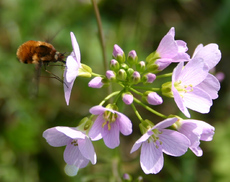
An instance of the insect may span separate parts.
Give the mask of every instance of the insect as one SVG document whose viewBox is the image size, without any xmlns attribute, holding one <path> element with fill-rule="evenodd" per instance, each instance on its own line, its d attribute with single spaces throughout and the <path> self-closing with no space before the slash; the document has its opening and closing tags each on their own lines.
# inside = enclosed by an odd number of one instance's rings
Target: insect
<svg viewBox="0 0 230 182">
<path fill-rule="evenodd" d="M 52 75 L 53 77 L 62 82 L 63 82 L 63 80 L 51 72 L 46 69 L 46 65 L 47 67 L 50 62 L 56 63 L 54 62 L 61 62 L 65 64 L 64 57 L 65 59 L 64 54 L 61 53 L 57 51 L 56 50 L 52 44 L 46 42 L 40 41 L 29 40 L 21 45 L 19 47 L 16 54 L 18 59 L 21 63 L 30 64 L 35 64 L 35 80 L 37 83 L 38 85 L 39 80 L 41 67 L 44 66 L 45 71 Z"/>
</svg>

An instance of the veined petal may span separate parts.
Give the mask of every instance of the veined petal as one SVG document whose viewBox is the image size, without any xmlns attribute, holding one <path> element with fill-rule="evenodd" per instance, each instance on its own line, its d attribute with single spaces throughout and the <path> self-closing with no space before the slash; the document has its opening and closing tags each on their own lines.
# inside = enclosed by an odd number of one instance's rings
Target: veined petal
<svg viewBox="0 0 230 182">
<path fill-rule="evenodd" d="M 216 66 L 219 62 L 221 58 L 221 53 L 219 49 L 217 44 L 212 43 L 210 44 L 209 44 L 203 47 L 199 45 L 199 47 L 195 49 L 197 49 L 199 50 L 195 50 L 194 54 L 193 55 L 194 58 L 202 58 L 207 65 L 208 65 L 209 69 L 209 70 Z"/>
<path fill-rule="evenodd" d="M 189 92 L 188 91 L 185 95 L 184 93 L 184 103 L 186 107 L 195 111 L 202 113 L 208 113 L 210 110 L 211 105 L 212 107 L 212 101 L 210 97 L 207 93 L 202 90 L 198 88 L 193 88 L 193 91 Z"/>
<path fill-rule="evenodd" d="M 70 32 L 70 33 L 72 44 L 73 49 L 76 59 L 77 62 L 79 67 L 80 67 L 80 59 L 81 61 L 80 49 L 77 41 L 75 36 L 73 32 Z"/>
<path fill-rule="evenodd" d="M 208 68 L 208 67 L 201 58 L 195 58 L 191 60 L 186 64 L 179 77 L 179 79 L 182 83 L 184 85 L 192 85 L 193 87 L 199 84 L 200 83 L 207 77 L 209 69 Z"/>
<path fill-rule="evenodd" d="M 153 142 L 144 142 L 142 145 L 140 159 L 141 167 L 145 174 L 155 174 L 157 173 L 162 169 L 164 160 L 163 157 L 163 155 L 161 147 L 157 148 Z"/>
<path fill-rule="evenodd" d="M 110 124 L 111 128 L 112 129 L 108 129 L 108 125 L 105 125 L 104 128 L 103 132 L 102 136 L 103 134 L 103 139 L 106 146 L 112 149 L 118 146 L 119 146 L 120 142 L 119 137 L 119 127 L 116 122 L 114 122 Z"/>
<path fill-rule="evenodd" d="M 80 67 L 76 60 L 72 55 L 71 53 L 71 55 L 67 57 L 66 62 L 66 70 L 64 76 L 64 77 L 68 83 L 73 82 L 78 75 L 78 70 Z"/>
<path fill-rule="evenodd" d="M 89 160 L 84 157 L 81 153 L 78 147 L 79 146 L 76 146 L 70 142 L 69 142 L 66 147 L 65 151 L 64 152 L 64 158 L 65 162 L 69 165 L 74 165 L 79 168 L 83 168 L 86 167 L 89 162 Z"/>
<path fill-rule="evenodd" d="M 190 142 L 188 138 L 184 135 L 176 131 L 167 129 L 162 129 L 162 134 L 160 134 L 158 135 L 160 140 L 162 143 L 162 148 L 163 152 L 167 154 L 167 155 L 176 156 L 180 156 L 184 154 L 187 150 L 190 145 Z"/>
<path fill-rule="evenodd" d="M 89 110 L 91 114 L 96 115 L 103 114 L 107 109 L 102 106 L 98 106 L 100 105 L 96 106 L 93 107 Z"/>
<path fill-rule="evenodd" d="M 93 125 L 90 130 L 88 135 L 89 135 L 90 138 L 94 141 L 101 139 L 103 137 L 102 134 L 103 130 L 104 130 L 102 126 L 102 125 L 104 121 L 103 115 L 99 115 L 96 120 L 95 120 Z"/>
<path fill-rule="evenodd" d="M 64 87 L 64 93 L 66 104 L 69 105 L 69 102 L 70 98 L 73 85 L 74 81 L 74 80 L 71 82 L 67 82 L 65 76 L 64 76 L 64 85 L 63 83 Z M 64 75 L 66 74 L 66 70 L 64 73 Z"/>
<path fill-rule="evenodd" d="M 203 155 L 203 153 L 202 149 L 198 146 L 196 147 L 190 147 L 191 151 L 197 156 L 199 157 Z"/>
<path fill-rule="evenodd" d="M 196 86 L 199 88 L 203 90 L 208 93 L 211 98 L 213 99 L 217 99 L 218 97 L 218 92 L 220 89 L 220 83 L 216 77 L 211 74 L 208 74 L 204 81 L 202 82 L 198 85 Z"/>
<path fill-rule="evenodd" d="M 138 139 L 133 146 L 130 152 L 131 153 L 135 152 L 138 148 L 139 150 L 139 148 L 143 142 L 147 141 L 145 140 L 149 140 L 147 139 L 154 133 L 152 131 L 148 132 L 147 132 Z"/>
<path fill-rule="evenodd" d="M 102 81 L 102 78 L 100 77 L 96 77 L 92 79 L 88 84 L 89 87 L 96 88 L 100 88 L 104 85 Z"/>
<path fill-rule="evenodd" d="M 116 122 L 118 122 L 119 126 L 119 128 L 122 134 L 125 135 L 130 135 L 132 132 L 132 123 L 130 119 L 128 117 L 121 113 L 120 112 L 116 112 L 118 116 Z"/>
<path fill-rule="evenodd" d="M 50 128 L 46 130 L 43 132 L 43 136 L 50 145 L 54 147 L 58 147 L 67 145 L 67 144 L 71 139 L 62 132 L 61 132 L 56 129 L 56 127 L 52 128 Z"/>
<path fill-rule="evenodd" d="M 55 127 L 57 131 L 58 131 L 64 134 L 70 138 L 75 139 L 83 139 L 87 136 L 85 134 L 80 131 L 79 132 L 76 128 L 72 127 L 62 127 L 58 126 L 56 127 Z"/>
<path fill-rule="evenodd" d="M 96 154 L 93 146 L 91 140 L 87 137 L 84 139 L 78 139 L 78 146 L 81 153 L 86 159 L 90 160 L 92 164 L 96 164 Z"/>
<path fill-rule="evenodd" d="M 172 76 L 172 82 L 174 85 L 174 82 L 178 81 L 180 77 L 180 75 L 183 69 L 184 63 L 185 62 L 181 62 L 174 68 Z"/>
<path fill-rule="evenodd" d="M 178 119 L 179 118 L 170 118 L 166 119 L 160 122 L 154 126 L 151 130 L 157 128 L 157 129 L 161 129 L 166 128 L 174 124 Z"/>
</svg>

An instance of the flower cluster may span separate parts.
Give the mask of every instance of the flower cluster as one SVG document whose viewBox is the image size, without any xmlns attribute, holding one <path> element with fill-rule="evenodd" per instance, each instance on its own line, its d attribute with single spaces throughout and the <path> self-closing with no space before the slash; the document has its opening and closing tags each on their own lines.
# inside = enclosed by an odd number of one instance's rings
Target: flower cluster
<svg viewBox="0 0 230 182">
<path fill-rule="evenodd" d="M 71 37 L 73 48 L 73 52 L 67 57 L 64 75 L 64 87 L 66 103 L 69 105 L 70 94 L 76 76 L 89 77 L 95 76 L 88 84 L 89 87 L 96 88 L 100 88 L 113 84 L 119 84 L 121 89 L 113 92 L 108 95 L 97 106 L 93 106 L 89 111 L 91 115 L 80 122 L 79 126 L 75 128 L 67 127 L 56 127 L 48 129 L 42 134 L 49 144 L 55 147 L 66 146 L 64 157 L 65 162 L 69 165 L 75 165 L 78 169 L 86 166 L 90 162 L 96 164 L 96 154 L 91 141 L 103 139 L 106 146 L 112 149 L 119 146 L 120 142 L 119 137 L 120 133 L 124 135 L 130 135 L 132 132 L 132 122 L 139 122 L 140 131 L 143 135 L 135 142 L 131 150 L 131 154 L 141 147 L 140 160 L 140 164 L 143 171 L 147 174 L 157 174 L 163 167 L 164 160 L 163 153 L 172 156 L 181 156 L 189 149 L 197 156 L 202 156 L 203 152 L 200 146 L 200 141 L 211 141 L 213 137 L 215 128 L 206 122 L 192 119 L 184 119 L 179 117 L 174 114 L 167 116 L 154 110 L 154 105 L 158 105 L 163 104 L 163 97 L 167 97 L 174 98 L 175 102 L 179 109 L 187 118 L 191 117 L 188 109 L 203 113 L 208 113 L 212 104 L 212 100 L 218 98 L 218 92 L 220 88 L 219 80 L 209 72 L 217 65 L 221 58 L 221 53 L 217 44 L 212 43 L 205 46 L 199 44 L 191 57 L 187 52 L 188 48 L 186 42 L 179 40 L 175 40 L 175 29 L 171 28 L 167 34 L 162 38 L 157 49 L 146 57 L 145 61 L 139 59 L 135 50 L 131 50 L 126 57 L 124 51 L 115 43 L 109 70 L 107 70 L 105 75 L 93 73 L 90 67 L 81 63 L 80 50 L 76 38 L 71 31 Z M 122 100 L 129 107 L 131 106 L 137 117 L 137 121 L 131 121 L 127 116 L 120 112 L 117 104 L 118 100 Z M 136 104 L 140 105 L 154 114 L 162 117 L 162 121 L 157 123 L 143 118 L 136 108 Z M 171 63 L 177 63 L 177 65 L 171 73 L 159 74 L 168 67 Z M 167 77 L 172 78 L 168 82 L 162 83 L 160 89 L 153 86 L 159 85 L 159 79 Z M 158 84 L 154 84 L 157 80 Z"/>
</svg>

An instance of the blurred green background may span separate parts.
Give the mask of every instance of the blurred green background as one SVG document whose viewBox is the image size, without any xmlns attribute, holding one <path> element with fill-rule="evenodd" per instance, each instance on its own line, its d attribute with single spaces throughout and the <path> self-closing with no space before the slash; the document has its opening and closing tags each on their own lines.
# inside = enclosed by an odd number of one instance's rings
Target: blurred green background
<svg viewBox="0 0 230 182">
<path fill-rule="evenodd" d="M 102 141 L 93 142 L 97 153 L 98 161 L 96 165 L 90 165 L 79 171 L 77 176 L 71 178 L 64 173 L 63 148 L 55 148 L 48 145 L 42 135 L 45 129 L 56 126 L 76 126 L 81 119 L 88 115 L 89 108 L 98 104 L 105 95 L 106 89 L 92 89 L 87 86 L 89 79 L 77 78 L 73 87 L 70 105 L 66 106 L 63 93 L 63 87 L 61 83 L 54 79 L 40 77 L 39 93 L 37 98 L 31 98 L 32 81 L 34 74 L 34 65 L 20 64 L 16 58 L 16 51 L 19 45 L 28 40 L 39 40 L 51 42 L 58 51 L 64 52 L 68 55 L 72 50 L 69 32 L 74 31 L 81 49 L 82 62 L 92 67 L 95 73 L 104 73 L 100 43 L 98 36 L 98 30 L 93 8 L 89 0 L 67 0 L 63 1 L 49 0 L 0 0 L 0 182 L 48 182 L 53 181 L 57 182 L 94 181 L 119 181 L 124 173 L 132 175 L 134 180 L 139 176 L 143 177 L 144 181 L 164 181 L 209 182 L 214 181 L 227 182 L 230 178 L 230 116 L 229 112 L 230 104 L 229 83 L 230 31 L 230 0 L 224 0 L 102 0 L 98 2 L 101 15 L 106 44 L 107 57 L 110 61 L 114 43 L 118 44 L 127 54 L 130 50 L 135 49 L 140 59 L 144 60 L 146 56 L 156 49 L 160 40 L 172 26 L 176 28 L 176 39 L 186 40 L 191 55 L 198 44 L 218 43 L 222 54 L 222 59 L 216 68 L 216 72 L 223 72 L 225 76 L 218 98 L 214 103 L 209 114 L 203 115 L 192 112 L 192 118 L 203 120 L 211 124 L 216 128 L 213 142 L 202 142 L 201 147 L 204 152 L 203 156 L 198 158 L 190 151 L 180 158 L 176 158 L 165 155 L 164 167 L 158 175 L 145 175 L 142 171 L 139 164 L 139 151 L 130 156 L 129 152 L 133 144 L 140 136 L 137 119 L 133 113 L 131 107 L 126 107 L 124 111 L 133 122 L 133 135 L 126 137 L 121 136 L 121 146 L 113 150 L 107 149 Z M 156 109 L 166 114 L 180 114 L 173 100 L 164 98 L 166 103 Z M 150 119 L 154 122 L 159 122 L 161 119 L 142 109 L 143 116 Z M 64 70 L 58 66 L 48 68 L 57 75 L 62 76 Z M 42 76 L 49 76 L 43 71 Z"/>
</svg>

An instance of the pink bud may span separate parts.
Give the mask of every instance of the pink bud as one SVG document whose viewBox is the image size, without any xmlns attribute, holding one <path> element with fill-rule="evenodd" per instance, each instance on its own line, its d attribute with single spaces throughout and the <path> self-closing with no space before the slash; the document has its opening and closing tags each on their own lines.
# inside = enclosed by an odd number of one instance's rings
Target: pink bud
<svg viewBox="0 0 230 182">
<path fill-rule="evenodd" d="M 118 57 L 116 56 L 123 56 L 124 53 L 122 49 L 116 44 L 114 46 L 113 53 L 113 57 L 116 58 Z"/>
<path fill-rule="evenodd" d="M 156 79 L 156 75 L 152 73 L 149 73 L 145 76 L 147 76 L 147 83 L 151 83 Z"/>
<path fill-rule="evenodd" d="M 147 102 L 152 105 L 159 105 L 163 103 L 163 101 L 162 97 L 161 97 L 155 92 L 150 92 L 147 97 Z"/>
<path fill-rule="evenodd" d="M 124 103 L 128 105 L 132 104 L 133 100 L 133 95 L 130 93 L 125 93 L 124 95 L 123 93 L 122 99 Z"/>
<path fill-rule="evenodd" d="M 107 70 L 106 73 L 106 77 L 110 80 L 114 78 L 115 78 L 115 73 L 111 70 Z"/>
<path fill-rule="evenodd" d="M 96 77 L 92 79 L 88 84 L 89 87 L 96 88 L 101 88 L 103 85 L 102 78 L 100 77 Z"/>
</svg>

